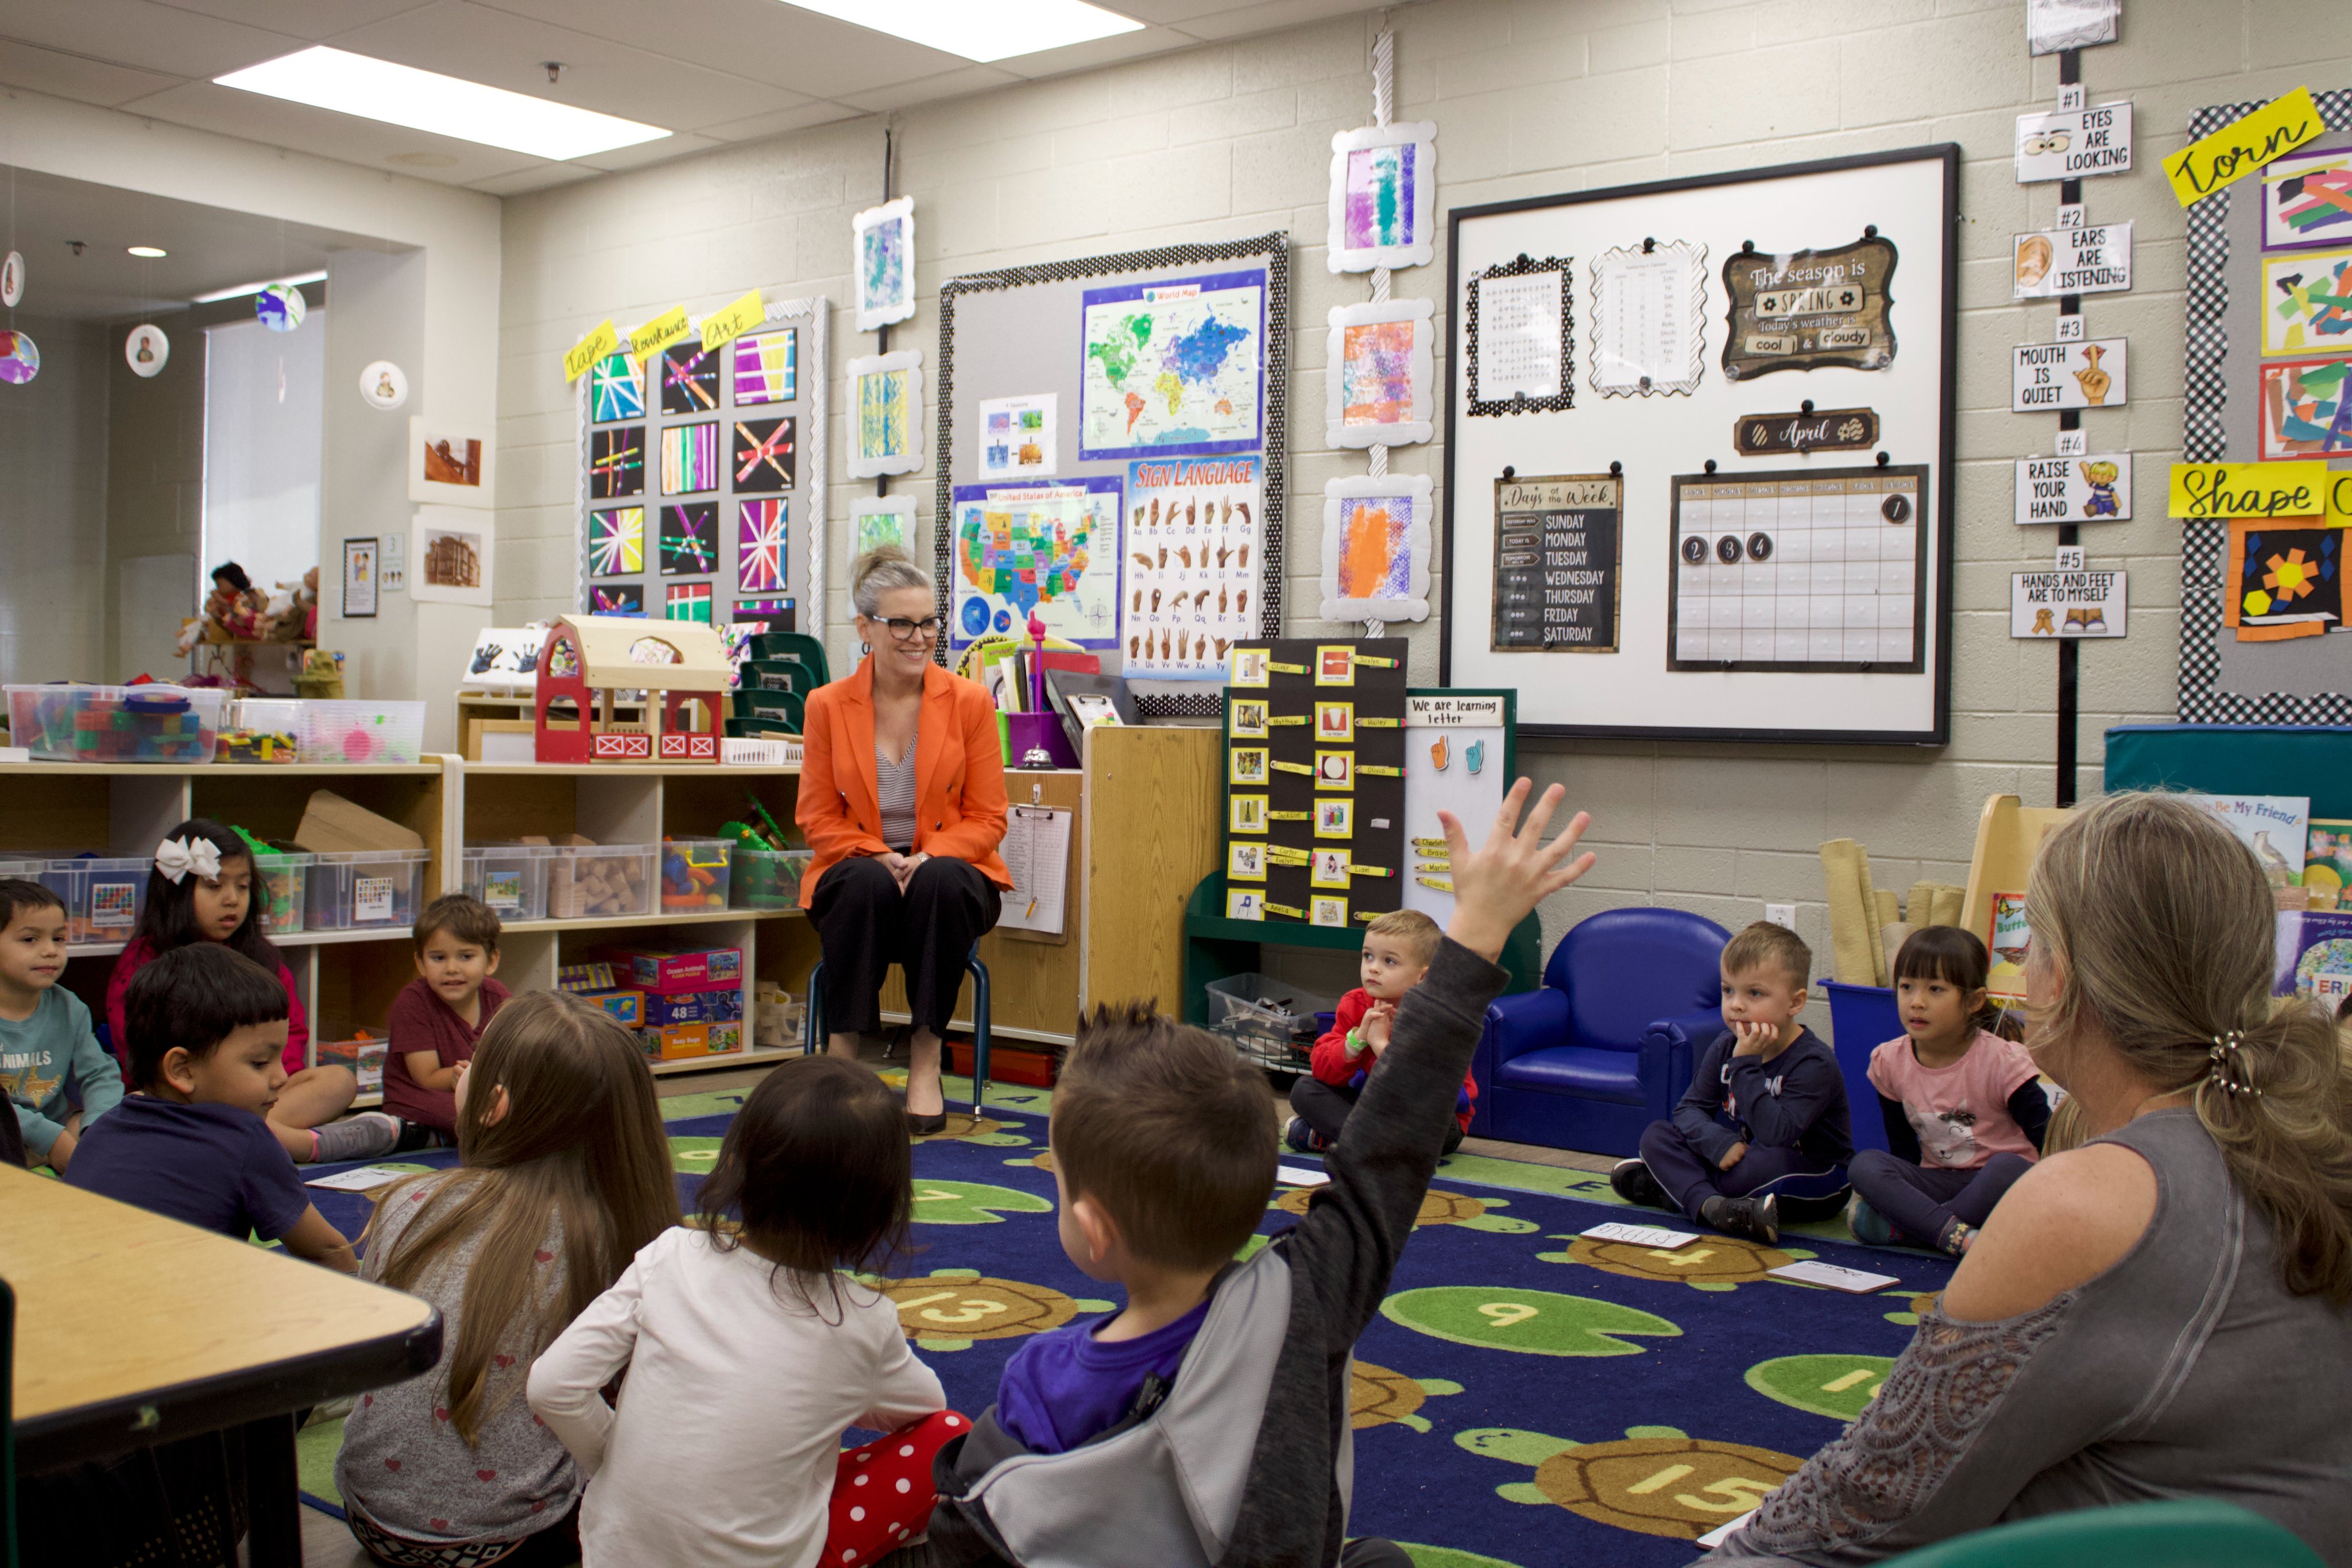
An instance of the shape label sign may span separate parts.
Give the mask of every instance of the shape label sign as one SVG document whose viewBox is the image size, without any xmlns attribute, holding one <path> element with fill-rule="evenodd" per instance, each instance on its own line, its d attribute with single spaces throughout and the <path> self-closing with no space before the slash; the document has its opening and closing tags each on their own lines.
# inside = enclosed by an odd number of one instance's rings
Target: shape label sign
<svg viewBox="0 0 2352 1568">
<path fill-rule="evenodd" d="M 2020 525 L 2129 518 L 2132 515 L 2130 453 L 2077 456 L 2030 457 L 2016 462 L 2014 521 Z"/>
<path fill-rule="evenodd" d="M 2063 343 L 2018 345 L 2013 350 L 2012 411 L 2026 412 L 2118 406 L 2128 400 L 2126 340 L 2117 339 Z"/>
<path fill-rule="evenodd" d="M 2128 290 L 2132 285 L 2132 224 L 2074 227 L 2017 235 L 2013 241 L 2013 298 L 2020 299 Z"/>
<path fill-rule="evenodd" d="M 2127 633 L 2126 573 L 2118 570 L 2022 572 L 2012 574 L 2011 637 L 2018 640 L 2119 639 Z"/>
<path fill-rule="evenodd" d="M 2126 172 L 2132 168 L 2133 107 L 2125 101 L 2076 110 L 2020 115 L 2016 120 L 2015 162 L 2017 183 L 2032 183 Z"/>
</svg>

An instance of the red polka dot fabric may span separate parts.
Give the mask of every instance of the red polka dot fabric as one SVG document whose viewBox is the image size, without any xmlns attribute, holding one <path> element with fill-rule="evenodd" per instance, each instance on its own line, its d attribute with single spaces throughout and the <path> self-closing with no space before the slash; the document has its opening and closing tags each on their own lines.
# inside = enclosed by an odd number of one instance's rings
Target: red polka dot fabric
<svg viewBox="0 0 2352 1568">
<path fill-rule="evenodd" d="M 926 1531 L 934 1504 L 933 1459 L 940 1448 L 970 1430 L 970 1421 L 954 1411 L 942 1411 L 866 1445 L 841 1452 L 831 1501 L 829 1533 L 820 1562 L 824 1568 L 848 1568 L 874 1563 Z"/>
</svg>

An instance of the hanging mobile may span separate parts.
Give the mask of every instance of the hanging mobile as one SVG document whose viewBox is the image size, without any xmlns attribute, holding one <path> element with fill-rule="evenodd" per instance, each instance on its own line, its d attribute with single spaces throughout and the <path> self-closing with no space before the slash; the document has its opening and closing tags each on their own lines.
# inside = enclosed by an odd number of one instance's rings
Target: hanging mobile
<svg viewBox="0 0 2352 1568">
<path fill-rule="evenodd" d="M 0 305 L 13 308 L 22 298 L 26 279 L 26 264 L 21 253 L 11 249 L 0 262 Z"/>
</svg>

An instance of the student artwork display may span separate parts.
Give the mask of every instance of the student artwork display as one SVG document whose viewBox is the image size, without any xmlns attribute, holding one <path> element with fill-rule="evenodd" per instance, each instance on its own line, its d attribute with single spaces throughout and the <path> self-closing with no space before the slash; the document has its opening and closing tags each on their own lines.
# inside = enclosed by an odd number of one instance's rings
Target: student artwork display
<svg viewBox="0 0 2352 1568">
<path fill-rule="evenodd" d="M 404 405 L 409 391 L 406 375 L 399 365 L 389 361 L 374 361 L 363 368 L 357 381 L 361 395 L 370 406 L 384 412 L 394 411 Z"/>
<path fill-rule="evenodd" d="M 151 324 L 143 324 L 132 328 L 126 337 L 123 350 L 125 361 L 133 373 L 143 379 L 151 378 L 159 373 L 168 361 L 170 348 L 168 338 L 161 329 Z"/>
<path fill-rule="evenodd" d="M 13 329 L 0 329 L 0 383 L 25 384 L 35 379 L 40 368 L 40 356 L 37 344 L 29 332 Z"/>
<path fill-rule="evenodd" d="M 1519 728 L 1543 736 L 1937 743 L 1949 736 L 1951 511 L 1958 286 L 1958 148 L 1943 145 L 1458 208 L 1448 216 L 1454 298 L 1447 303 L 1444 523 L 1440 682 L 1452 688 L 1515 688 Z M 1548 373 L 1574 350 L 1577 401 L 1524 395 L 1496 376 L 1497 286 L 1545 284 L 1513 318 L 1513 350 Z M 1575 322 L 1557 287 L 1573 278 Z"/>
<path fill-rule="evenodd" d="M 492 604 L 496 547 L 494 516 L 475 508 L 425 506 L 417 507 L 410 533 L 405 587 L 411 598 L 421 602 L 450 602 L 487 607 Z"/>
<path fill-rule="evenodd" d="M 430 426 L 422 416 L 412 416 L 410 423 L 408 466 L 408 498 L 415 502 L 431 502 L 471 507 L 495 507 L 493 443 L 488 435 Z"/>
<path fill-rule="evenodd" d="M 1215 680 L 1224 673 L 1230 648 L 1256 626 L 1252 599 L 1264 570 L 1261 524 L 1263 460 L 1254 456 L 1136 460 L 1128 465 L 1126 479 L 1127 524 L 1121 550 L 1126 582 L 1124 668 L 1129 674 L 1179 680 Z"/>
<path fill-rule="evenodd" d="M 1328 444 L 1341 448 L 1401 445 L 1428 442 L 1434 432 L 1433 303 L 1419 299 L 1339 306 L 1329 309 L 1326 372 Z"/>
<path fill-rule="evenodd" d="M 274 284 L 258 290 L 254 298 L 256 315 L 267 329 L 278 332 L 289 332 L 299 329 L 307 316 L 307 302 L 298 285 Z"/>
<path fill-rule="evenodd" d="M 2187 214 L 2183 458 L 2173 472 L 2170 514 L 2182 521 L 2182 581 L 2178 715 L 2183 723 L 2352 724 L 2352 640 L 2346 639 L 2342 587 L 2345 514 L 2352 512 L 2352 482 L 2341 460 L 2352 455 L 2352 413 L 2346 395 L 2352 360 L 2352 326 L 2335 293 L 2352 275 L 2352 89 L 2339 89 L 2200 108 L 2189 119 L 2190 143 L 2164 162 Z"/>
<path fill-rule="evenodd" d="M 1083 369 L 1078 455 L 1081 460 L 1233 454 L 1262 444 L 1266 280 L 1261 268 L 1154 283 L 1121 284 L 1085 290 L 1083 297 Z"/>
<path fill-rule="evenodd" d="M 1492 267 L 1472 278 L 1467 290 L 1467 413 L 1478 417 L 1564 410 L 1573 406 L 1573 317 L 1570 262 L 1558 255 L 1533 260 L 1524 255 Z"/>
<path fill-rule="evenodd" d="M 1058 395 L 1051 392 L 1024 396 L 982 400 L 980 406 L 981 434 L 980 475 L 985 479 L 1030 478 L 1051 476 L 1057 470 Z"/>
<path fill-rule="evenodd" d="M 1690 394 L 1703 375 L 1706 307 L 1706 247 L 1677 240 L 1662 244 L 1646 237 L 1640 246 L 1612 247 L 1590 263 L 1592 309 L 1591 385 L 1604 396 Z"/>
<path fill-rule="evenodd" d="M 917 444 L 918 412 L 922 401 L 922 356 L 919 350 L 904 350 L 884 355 L 853 358 L 847 365 L 852 445 L 847 468 L 852 478 L 870 478 L 914 472 L 921 464 Z"/>
<path fill-rule="evenodd" d="M 694 319 L 681 308 L 664 313 L 623 340 L 601 328 L 574 347 L 583 369 L 576 383 L 583 433 L 578 535 L 581 607 L 597 615 L 658 615 L 712 623 L 755 617 L 789 631 L 803 595 L 814 611 L 820 598 L 824 476 L 826 301 L 771 300 L 756 288 Z"/>
<path fill-rule="evenodd" d="M 1622 482 L 1616 475 L 1530 476 L 1496 481 L 1496 517 L 1493 649 L 1498 652 L 1555 651 L 1612 653 L 1619 650 Z"/>
<path fill-rule="evenodd" d="M 1762 254 L 1748 245 L 1724 263 L 1724 283 L 1728 300 L 1728 327 L 1721 359 L 1724 375 L 1733 382 L 1780 371 L 1833 366 L 1881 371 L 1893 364 L 1897 350 L 1890 291 L 1899 256 L 1893 240 L 1876 235 L 1874 225 L 1863 239 L 1832 249 Z"/>
<path fill-rule="evenodd" d="M 954 568 L 949 646 L 960 650 L 984 635 L 1018 631 L 1035 613 L 1051 635 L 1097 649 L 1116 646 L 1120 626 L 1119 480 L 1104 476 L 1056 484 L 959 486 L 955 491 L 951 525 Z"/>
<path fill-rule="evenodd" d="M 1431 479 L 1426 476 L 1338 479 L 1326 482 L 1320 616 L 1328 621 L 1420 621 L 1427 618 L 1434 513 Z"/>
<path fill-rule="evenodd" d="M 857 330 L 868 331 L 908 319 L 914 312 L 914 221 L 912 198 L 901 197 L 853 215 L 856 313 Z"/>
<path fill-rule="evenodd" d="M 911 549 L 916 523 L 916 502 L 910 495 L 886 497 L 859 496 L 852 500 L 852 517 L 855 537 L 852 559 L 886 546 Z"/>
<path fill-rule="evenodd" d="M 1358 929 L 1403 904 L 1407 696 L 1402 638 L 1344 643 L 1280 640 L 1235 645 L 1228 658 L 1224 693 L 1226 836 L 1224 914 L 1229 919 L 1287 922 Z"/>
<path fill-rule="evenodd" d="M 1433 219 L 1436 187 L 1435 123 L 1422 120 L 1335 133 L 1331 140 L 1327 266 L 1333 274 L 1427 265 L 1433 255 Z"/>
</svg>

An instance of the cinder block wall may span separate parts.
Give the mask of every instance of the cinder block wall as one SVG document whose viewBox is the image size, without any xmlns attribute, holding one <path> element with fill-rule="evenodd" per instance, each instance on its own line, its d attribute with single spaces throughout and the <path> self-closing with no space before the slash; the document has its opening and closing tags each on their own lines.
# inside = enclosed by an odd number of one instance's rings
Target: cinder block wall
<svg viewBox="0 0 2352 1568">
<path fill-rule="evenodd" d="M 2008 236 L 2053 222 L 2057 185 L 2017 186 L 2010 162 L 2014 118 L 2054 96 L 2057 61 L 2028 57 L 2021 0 L 1885 0 L 1843 7 L 1780 0 L 1434 0 L 1397 8 L 1398 117 L 1438 122 L 1440 208 L 1948 141 L 1963 147 L 1953 743 L 1938 749 L 1583 742 L 1522 746 L 1524 768 L 1593 813 L 1596 872 L 1543 911 L 1549 937 L 1600 908 L 1648 902 L 1688 907 L 1735 927 L 1789 900 L 1826 968 L 1827 924 L 1816 845 L 1831 835 L 1866 842 L 1879 887 L 1964 877 L 1979 808 L 1995 791 L 2048 804 L 2054 782 L 2054 653 L 2007 638 L 2008 573 L 2047 559 L 2053 535 L 2011 523 L 2012 459 L 2050 449 L 2055 421 L 2008 413 L 2010 347 L 2053 337 L 2054 305 L 2009 302 Z M 1366 297 L 1366 279 L 1324 268 L 1328 136 L 1370 120 L 1370 16 L 1357 14 L 1274 35 L 898 111 L 898 191 L 916 199 L 921 308 L 893 341 L 936 354 L 936 285 L 961 273 L 1155 244 L 1291 231 L 1296 323 Z M 705 310 L 755 285 L 835 299 L 835 367 L 873 344 L 848 319 L 851 213 L 881 199 L 883 120 L 855 120 L 506 201 L 503 224 L 499 616 L 521 619 L 567 609 L 572 582 L 573 403 L 558 369 L 562 350 L 608 313 L 624 328 L 677 302 Z M 2159 170 L 2197 106 L 2345 84 L 2352 60 L 2337 0 L 2131 0 L 2121 42 L 2083 54 L 2091 101 L 2129 99 L 2137 108 L 2136 172 L 2084 183 L 2094 221 L 2136 221 L 2136 290 L 2085 303 L 2096 334 L 2132 340 L 2132 402 L 2084 416 L 2092 450 L 2136 452 L 2137 519 L 2087 531 L 2095 559 L 2131 570 L 2132 634 L 2082 650 L 2084 783 L 2095 789 L 2105 727 L 2172 716 L 2178 651 L 2178 528 L 2161 515 L 2167 465 L 2179 455 L 2183 220 Z M 1324 480 L 1364 471 L 1361 455 L 1322 450 L 1319 419 L 1293 417 L 1288 603 L 1312 607 Z M 1294 337 L 1293 409 L 1322 406 L 1322 335 Z M 1445 302 L 1444 246 L 1431 267 L 1396 274 L 1395 294 Z M 835 643 L 845 624 L 843 529 L 834 529 L 828 580 Z M 1436 681 L 1435 621 L 1411 630 L 1415 681 Z M 1394 453 L 1394 470 L 1443 476 L 1440 445 Z M 846 517 L 845 434 L 835 423 L 832 513 Z M 2297 50 L 2333 36 L 2339 52 L 2315 63 Z M 1343 627 L 1294 617 L 1297 635 L 1339 634 Z M 931 475 L 909 479 L 929 527 Z"/>
</svg>

